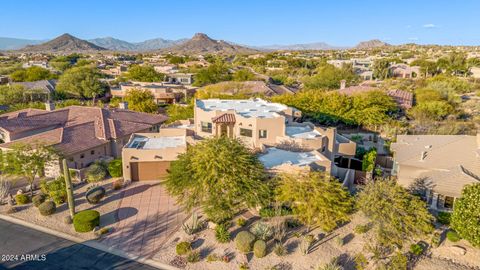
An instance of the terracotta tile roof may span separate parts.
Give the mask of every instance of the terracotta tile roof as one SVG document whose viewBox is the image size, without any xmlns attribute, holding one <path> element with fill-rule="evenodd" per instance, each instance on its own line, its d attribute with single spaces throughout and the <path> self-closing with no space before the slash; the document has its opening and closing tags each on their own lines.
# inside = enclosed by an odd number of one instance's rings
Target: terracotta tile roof
<svg viewBox="0 0 480 270">
<path fill-rule="evenodd" d="M 44 141 L 54 146 L 65 153 L 73 153 L 91 148 L 100 145 L 108 143 L 109 140 L 127 136 L 133 133 L 145 130 L 157 124 L 161 124 L 167 120 L 167 116 L 135 112 L 127 110 L 111 109 L 104 109 L 97 107 L 70 106 L 65 108 L 49 112 L 41 110 L 27 111 L 20 111 L 0 116 L 0 128 L 12 134 L 17 134 L 21 136 L 23 132 L 27 132 L 25 136 L 10 143 L 1 144 L 0 147 L 8 148 L 15 142 L 21 142 L 30 143 L 34 141 Z"/>
<path fill-rule="evenodd" d="M 235 115 L 230 113 L 225 113 L 218 116 L 212 118 L 212 122 L 215 123 L 235 123 L 236 119 L 235 120 Z"/>
<path fill-rule="evenodd" d="M 413 95 L 412 93 L 407 91 L 401 90 L 395 89 L 397 90 L 389 90 L 386 94 L 393 98 L 400 107 L 407 109 L 411 108 L 413 105 Z"/>
</svg>

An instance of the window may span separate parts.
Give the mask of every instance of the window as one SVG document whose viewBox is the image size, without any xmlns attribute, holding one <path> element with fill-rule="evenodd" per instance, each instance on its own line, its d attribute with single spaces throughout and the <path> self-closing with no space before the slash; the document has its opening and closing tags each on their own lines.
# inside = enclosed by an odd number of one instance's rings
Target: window
<svg viewBox="0 0 480 270">
<path fill-rule="evenodd" d="M 267 130 L 259 130 L 259 138 L 267 138 Z"/>
<path fill-rule="evenodd" d="M 95 151 L 93 150 L 91 150 L 91 155 L 94 155 L 95 153 Z"/>
<path fill-rule="evenodd" d="M 208 133 L 212 133 L 212 123 L 208 122 L 201 122 L 201 131 L 204 132 Z"/>
<path fill-rule="evenodd" d="M 252 137 L 252 130 L 250 129 L 240 128 L 240 135 L 243 136 L 248 137 Z"/>
<path fill-rule="evenodd" d="M 81 154 L 80 157 L 82 160 L 84 158 L 84 154 Z"/>
<path fill-rule="evenodd" d="M 453 208 L 454 200 L 454 198 L 449 196 L 445 196 L 444 204 L 444 208 L 451 209 Z"/>
</svg>

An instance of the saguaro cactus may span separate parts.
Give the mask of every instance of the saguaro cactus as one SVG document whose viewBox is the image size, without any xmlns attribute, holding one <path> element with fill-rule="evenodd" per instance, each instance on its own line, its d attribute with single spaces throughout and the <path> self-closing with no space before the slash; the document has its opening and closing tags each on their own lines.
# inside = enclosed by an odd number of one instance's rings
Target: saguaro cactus
<svg viewBox="0 0 480 270">
<path fill-rule="evenodd" d="M 69 209 L 72 220 L 75 214 L 75 205 L 73 193 L 73 189 L 71 180 L 70 173 L 68 168 L 66 159 L 63 159 L 63 163 L 64 177 L 66 185 L 67 196 Z"/>
</svg>

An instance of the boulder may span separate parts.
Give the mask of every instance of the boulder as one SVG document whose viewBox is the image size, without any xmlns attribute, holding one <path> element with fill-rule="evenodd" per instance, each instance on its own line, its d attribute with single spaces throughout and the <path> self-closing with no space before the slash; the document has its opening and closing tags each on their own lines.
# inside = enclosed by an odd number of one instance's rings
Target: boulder
<svg viewBox="0 0 480 270">
<path fill-rule="evenodd" d="M 88 203 L 92 204 L 96 204 L 100 202 L 101 199 L 105 196 L 106 192 L 105 188 L 102 187 L 102 186 L 99 186 L 92 188 L 87 191 L 85 196 Z"/>
</svg>

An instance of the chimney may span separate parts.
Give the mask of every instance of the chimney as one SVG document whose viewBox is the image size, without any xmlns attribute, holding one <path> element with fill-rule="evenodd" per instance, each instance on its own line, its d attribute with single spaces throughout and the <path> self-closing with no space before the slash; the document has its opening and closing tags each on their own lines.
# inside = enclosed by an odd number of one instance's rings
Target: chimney
<svg viewBox="0 0 480 270">
<path fill-rule="evenodd" d="M 128 110 L 128 102 L 124 101 L 122 102 L 120 102 L 118 106 L 120 108 L 118 109 L 123 109 Z"/>
<path fill-rule="evenodd" d="M 427 151 L 422 151 L 421 154 L 420 161 L 422 161 L 426 158 L 427 154 Z"/>
<path fill-rule="evenodd" d="M 346 80 L 341 80 L 340 83 L 340 89 L 345 89 L 346 87 Z"/>
<path fill-rule="evenodd" d="M 55 109 L 55 104 L 52 102 L 50 101 L 45 103 L 46 111 L 54 111 Z"/>
</svg>

